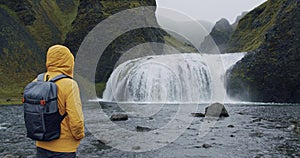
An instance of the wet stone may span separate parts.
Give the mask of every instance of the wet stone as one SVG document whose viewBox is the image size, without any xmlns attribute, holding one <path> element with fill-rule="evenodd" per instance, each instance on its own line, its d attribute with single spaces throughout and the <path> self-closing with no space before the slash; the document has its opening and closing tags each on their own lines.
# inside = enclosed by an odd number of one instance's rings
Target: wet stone
<svg viewBox="0 0 300 158">
<path fill-rule="evenodd" d="M 202 147 L 205 148 L 209 148 L 213 146 L 209 144 L 208 144 L 203 144 Z"/>
<path fill-rule="evenodd" d="M 150 127 L 140 126 L 136 126 L 136 131 L 139 132 L 146 132 L 151 131 L 151 128 Z"/>
<path fill-rule="evenodd" d="M 300 127 L 296 127 L 295 130 L 296 133 L 299 134 L 300 134 Z"/>
<path fill-rule="evenodd" d="M 133 145 L 132 150 L 140 150 L 142 148 L 139 146 L 134 146 Z"/>
<path fill-rule="evenodd" d="M 128 115 L 126 114 L 113 114 L 110 118 L 111 121 L 124 121 L 128 120 Z"/>
<path fill-rule="evenodd" d="M 2 158 L 14 158 L 16 157 L 10 154 L 7 155 L 6 155 Z"/>
<path fill-rule="evenodd" d="M 290 119 L 289 122 L 293 124 L 298 124 L 298 121 L 294 119 Z"/>
<path fill-rule="evenodd" d="M 276 123 L 275 128 L 279 128 L 277 129 L 281 128 L 285 128 L 279 124 L 277 124 Z"/>
<path fill-rule="evenodd" d="M 300 135 L 296 133 L 296 128 L 300 127 L 299 120 L 296 125 L 289 121 L 289 119 L 300 120 L 300 106 L 287 106 L 282 107 L 276 106 L 275 107 L 269 106 L 228 106 L 231 117 L 218 122 L 214 126 L 218 128 L 210 128 L 207 132 L 212 131 L 203 139 L 202 134 L 197 130 L 201 129 L 203 123 L 207 119 L 193 119 L 194 121 L 184 133 L 172 144 L 170 142 L 162 140 L 154 144 L 166 145 L 165 147 L 155 150 L 143 152 L 145 148 L 139 144 L 130 144 L 129 148 L 132 152 L 123 151 L 107 146 L 113 141 L 108 137 L 98 137 L 97 133 L 89 133 L 89 127 L 86 131 L 86 136 L 82 141 L 78 150 L 78 157 L 105 157 L 109 158 L 120 157 L 141 157 L 145 158 L 160 157 L 200 157 L 206 155 L 210 157 L 217 157 L 223 154 L 229 157 L 300 157 Z M 26 137 L 26 133 L 24 124 L 22 106 L 0 106 L 0 117 L 2 121 L 11 125 L 7 130 L 0 130 L 0 158 L 2 158 L 7 155 L 12 155 L 15 157 L 35 157 L 36 149 L 34 142 Z M 136 126 L 139 125 L 151 127 L 153 133 L 153 137 L 157 136 L 162 137 L 165 133 L 162 131 L 153 131 L 165 125 L 163 121 L 170 121 L 164 118 L 171 118 L 173 110 L 176 112 L 177 109 L 171 106 L 170 110 L 166 109 L 165 113 L 160 113 L 152 117 L 156 121 L 149 121 L 149 117 L 139 118 L 131 117 L 128 121 L 116 122 L 123 128 L 135 131 Z M 123 111 L 109 110 L 105 109 L 108 117 L 113 114 L 124 113 Z M 191 112 L 184 114 L 184 116 L 192 120 Z M 261 118 L 261 122 L 252 123 L 251 120 Z M 235 112 L 244 111 L 245 118 Z M 285 129 L 275 128 L 276 123 Z M 286 129 L 292 124 L 293 129 L 289 131 Z M 229 128 L 228 125 L 234 125 L 234 128 Z M 274 122 L 269 122 L 268 119 L 276 121 Z M 200 134 L 201 138 L 195 134 Z M 103 141 L 106 145 L 101 144 Z M 101 142 L 97 140 L 101 138 Z"/>
<path fill-rule="evenodd" d="M 205 108 L 205 116 L 210 117 L 229 117 L 229 115 L 224 105 L 220 103 L 214 103 L 209 106 Z"/>
<path fill-rule="evenodd" d="M 201 148 L 203 147 L 199 145 L 195 145 L 194 148 Z"/>
<path fill-rule="evenodd" d="M 297 127 L 295 125 L 291 125 L 287 128 L 288 131 L 292 131 Z"/>
<path fill-rule="evenodd" d="M 257 119 L 254 119 L 251 121 L 252 123 L 259 122 L 263 119 L 259 118 L 255 118 Z"/>
<path fill-rule="evenodd" d="M 8 123 L 1 123 L 0 126 L 0 130 L 6 130 L 6 129 L 11 127 L 12 125 Z"/>
<path fill-rule="evenodd" d="M 226 127 L 230 128 L 234 128 L 234 125 L 229 125 Z"/>
<path fill-rule="evenodd" d="M 201 113 L 192 113 L 190 114 L 194 117 L 205 117 L 205 114 Z"/>
</svg>

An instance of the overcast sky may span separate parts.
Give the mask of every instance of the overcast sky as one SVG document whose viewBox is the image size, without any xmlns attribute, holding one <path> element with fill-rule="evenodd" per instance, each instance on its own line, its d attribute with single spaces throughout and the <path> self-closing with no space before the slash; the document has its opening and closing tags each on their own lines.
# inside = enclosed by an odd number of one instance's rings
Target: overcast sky
<svg viewBox="0 0 300 158">
<path fill-rule="evenodd" d="M 202 20 L 206 20 L 214 23 L 222 18 L 226 18 L 227 19 L 232 23 L 233 23 L 238 15 L 245 11 L 249 11 L 253 9 L 261 4 L 267 0 L 156 0 L 157 5 L 158 7 L 169 8 L 180 12 L 194 19 Z M 170 15 L 170 13 L 169 12 L 165 12 L 158 9 L 157 14 L 163 15 L 173 19 L 181 20 L 185 20 L 187 18 L 180 18 L 180 16 L 176 15 L 177 16 Z"/>
</svg>

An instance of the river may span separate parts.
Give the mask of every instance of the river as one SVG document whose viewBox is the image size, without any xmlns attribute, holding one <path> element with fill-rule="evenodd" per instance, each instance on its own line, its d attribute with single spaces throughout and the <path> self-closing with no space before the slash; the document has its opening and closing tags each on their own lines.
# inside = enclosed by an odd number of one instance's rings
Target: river
<svg viewBox="0 0 300 158">
<path fill-rule="evenodd" d="M 290 129 L 295 124 L 300 123 L 300 106 L 295 104 L 268 104 L 258 103 L 254 104 L 250 103 L 229 103 L 225 104 L 230 116 L 226 118 L 221 118 L 208 128 L 205 135 L 200 134 L 204 131 L 203 126 L 206 120 L 205 118 L 192 117 L 190 113 L 178 113 L 181 105 L 173 105 L 169 104 L 161 106 L 158 111 L 154 111 L 154 115 L 138 117 L 132 113 L 128 113 L 129 117 L 127 121 L 112 122 L 107 120 L 111 124 L 118 125 L 114 128 L 108 127 L 106 123 L 96 116 L 99 111 L 104 114 L 108 118 L 113 114 L 125 112 L 116 104 L 112 103 L 101 103 L 94 106 L 85 104 L 84 109 L 86 128 L 86 136 L 82 141 L 77 154 L 80 157 L 105 157 L 109 158 L 120 157 L 144 157 L 170 157 L 238 157 L 300 157 L 300 134 L 295 131 Z M 1 105 L 0 110 L 0 157 L 10 156 L 13 157 L 35 157 L 35 149 L 34 142 L 26 137 L 22 109 L 22 105 Z M 117 131 L 116 127 L 125 131 L 130 131 L 135 132 L 137 126 L 148 127 L 151 131 L 137 132 L 141 135 L 156 131 L 170 124 L 171 121 L 185 119 L 192 121 L 181 124 L 184 129 L 176 138 L 170 141 L 160 140 L 156 140 L 154 146 L 148 146 L 144 147 L 141 143 L 148 144 L 151 140 L 140 137 L 135 146 L 132 142 L 120 140 L 117 136 L 124 134 Z M 189 105 L 191 106 L 197 106 L 197 112 L 204 112 L 205 105 Z M 165 136 L 169 131 L 165 133 L 155 132 L 153 139 L 160 138 L 159 136 Z M 110 138 L 104 133 L 105 131 L 113 134 L 116 139 L 109 140 Z M 112 144 L 113 148 L 105 145 L 102 143 Z M 92 128 L 100 128 L 97 130 Z M 114 143 L 122 143 L 122 145 Z M 182 105 L 183 107 L 188 105 Z M 100 124 L 99 126 L 94 126 Z"/>
</svg>

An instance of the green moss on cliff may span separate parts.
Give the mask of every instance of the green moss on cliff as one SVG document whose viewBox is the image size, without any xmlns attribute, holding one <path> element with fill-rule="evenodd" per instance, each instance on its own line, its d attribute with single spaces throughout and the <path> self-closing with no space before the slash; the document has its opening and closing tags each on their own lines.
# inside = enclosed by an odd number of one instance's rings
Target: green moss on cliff
<svg viewBox="0 0 300 158">
<path fill-rule="evenodd" d="M 0 23 L 0 100 L 13 100 L 13 98 L 20 98 L 23 88 L 27 83 L 33 79 L 33 75 L 37 72 L 41 71 L 44 65 L 39 65 L 40 62 L 44 62 L 43 58 L 36 52 L 40 52 L 40 51 L 36 44 L 26 30 L 20 23 L 17 13 L 10 9 L 6 6 L 1 5 L 0 12 L 0 19 L 2 20 Z"/>
<path fill-rule="evenodd" d="M 164 36 L 165 44 L 169 45 L 173 47 L 178 50 L 178 51 L 187 53 L 194 52 L 198 52 L 198 50 L 189 44 L 185 43 L 184 43 L 169 35 L 165 35 L 167 36 Z"/>
<path fill-rule="evenodd" d="M 42 0 L 39 2 L 33 1 L 31 2 L 32 6 L 35 10 L 36 14 L 35 15 L 36 20 L 34 21 L 32 25 L 26 25 L 26 27 L 30 33 L 34 38 L 42 49 L 45 50 L 51 45 L 55 43 L 63 43 L 66 37 L 66 34 L 70 31 L 72 22 L 75 20 L 77 13 L 77 8 L 80 0 L 75 0 L 67 4 L 66 8 L 60 8 L 56 2 L 57 1 L 50 1 Z"/>
<path fill-rule="evenodd" d="M 277 0 L 279 1 L 266 2 L 250 12 L 240 20 L 236 30 L 232 36 L 229 42 L 227 52 L 247 52 L 252 51 L 258 48 L 264 43 L 265 39 L 265 35 L 268 30 L 273 27 L 276 21 L 276 18 L 279 13 L 280 9 L 273 9 L 275 8 L 279 8 L 283 5 L 284 1 L 282 0 Z"/>
<path fill-rule="evenodd" d="M 255 28 L 261 31 L 263 38 L 259 35 L 256 29 L 249 27 L 244 28 L 239 24 L 240 29 L 239 32 L 248 32 L 248 40 L 253 42 L 258 39 L 259 44 L 249 43 L 235 49 L 239 50 L 243 49 L 247 50 L 251 50 L 255 49 L 254 52 L 247 55 L 239 62 L 235 65 L 228 75 L 227 86 L 228 93 L 232 96 L 251 101 L 280 102 L 300 102 L 300 59 L 299 52 L 300 34 L 299 30 L 300 24 L 300 4 L 298 0 L 282 0 L 278 1 L 270 0 L 263 5 L 248 14 L 247 17 L 257 17 L 247 25 L 252 26 L 255 24 L 265 24 Z M 267 23 L 260 23 L 265 20 Z M 246 91 L 245 95 L 241 95 Z M 247 24 L 243 22 L 240 24 Z M 263 6 L 264 9 L 260 8 Z"/>
<path fill-rule="evenodd" d="M 61 40 L 64 41 L 66 37 L 66 34 L 70 31 L 72 27 L 72 23 L 75 19 L 77 15 L 77 8 L 79 4 L 79 0 L 75 0 L 71 1 L 67 4 L 64 4 L 64 5 L 60 7 L 56 1 L 52 1 L 42 0 L 40 3 L 42 7 L 46 13 L 50 20 L 58 29 L 61 33 Z"/>
<path fill-rule="evenodd" d="M 10 1 L 0 1 L 0 66 L 0 100 L 17 100 L 13 98 L 20 98 L 22 92 L 25 85 L 33 79 L 36 75 L 38 73 L 45 71 L 45 50 L 51 45 L 57 43 L 63 43 L 66 33 L 70 30 L 72 21 L 73 21 L 77 12 L 77 6 L 78 0 L 68 3 L 69 9 L 65 10 L 65 8 L 59 8 L 55 1 L 38 1 L 28 0 L 24 1 L 12 0 Z"/>
<path fill-rule="evenodd" d="M 101 3 L 103 8 L 102 9 L 104 14 L 103 14 L 105 18 L 108 16 L 112 15 L 121 11 L 128 9 L 130 9 L 143 6 L 156 6 L 156 4 L 155 0 L 132 0 L 128 1 L 120 0 L 112 0 L 114 1 L 108 0 L 102 0 Z"/>
<path fill-rule="evenodd" d="M 234 30 L 227 19 L 222 19 L 217 22 L 208 36 L 206 36 L 204 40 L 201 44 L 199 50 L 200 48 L 200 51 L 211 54 L 226 53 L 226 49 L 228 44 L 228 42 Z"/>
<path fill-rule="evenodd" d="M 9 0 L 11 1 L 0 0 L 0 16 L 1 18 L 0 25 L 0 94 L 5 101 L 9 96 L 18 97 L 25 85 L 29 82 L 39 73 L 45 71 L 45 54 L 49 46 L 56 44 L 64 44 L 69 47 L 75 55 L 82 41 L 89 31 L 100 22 L 109 16 L 123 10 L 129 9 L 141 6 L 156 6 L 155 0 L 131 0 L 127 1 L 115 0 L 87 0 L 83 1 L 77 0 L 66 0 L 62 1 L 56 0 L 41 0 L 37 1 L 33 0 Z M 104 76 L 102 81 L 105 81 L 109 76 L 113 68 L 113 66 L 120 56 L 120 52 L 125 51 L 139 44 L 150 42 L 156 42 L 163 43 L 166 34 L 163 30 L 151 28 L 141 28 L 143 29 L 134 30 L 116 39 L 107 49 L 102 61 L 104 65 L 104 70 L 99 72 L 100 76 Z M 97 93 L 101 94 L 104 88 L 104 82 L 97 84 Z M 153 17 L 148 17 L 155 22 L 155 12 L 153 9 Z M 176 40 L 168 40 L 176 45 Z"/>
</svg>

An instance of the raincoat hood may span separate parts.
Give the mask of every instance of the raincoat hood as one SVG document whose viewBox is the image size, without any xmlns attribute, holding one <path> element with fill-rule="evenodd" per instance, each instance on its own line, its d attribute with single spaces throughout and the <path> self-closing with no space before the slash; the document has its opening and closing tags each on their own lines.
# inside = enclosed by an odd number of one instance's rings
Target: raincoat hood
<svg viewBox="0 0 300 158">
<path fill-rule="evenodd" d="M 46 67 L 48 72 L 55 72 L 64 74 L 72 78 L 73 78 L 74 68 L 74 57 L 73 55 L 67 47 L 60 45 L 54 45 L 48 49 L 46 60 Z"/>
</svg>

